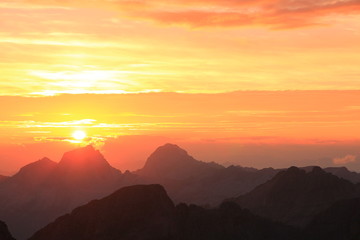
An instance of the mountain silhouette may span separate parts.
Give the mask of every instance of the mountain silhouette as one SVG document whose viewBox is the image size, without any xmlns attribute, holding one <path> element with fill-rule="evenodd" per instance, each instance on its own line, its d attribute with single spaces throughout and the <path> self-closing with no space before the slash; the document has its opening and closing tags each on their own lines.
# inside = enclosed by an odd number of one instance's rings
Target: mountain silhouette
<svg viewBox="0 0 360 240">
<path fill-rule="evenodd" d="M 24 167 L 16 174 L 0 184 L 0 218 L 6 221 L 11 231 L 17 239 L 24 239 L 56 217 L 71 211 L 72 209 L 93 199 L 104 197 L 122 186 L 133 184 L 138 179 L 132 174 L 123 174 L 109 165 L 100 152 L 96 150 L 91 146 L 88 146 L 65 153 L 58 164 L 46 158 L 30 164 Z"/>
<path fill-rule="evenodd" d="M 261 218 L 253 215 L 248 210 L 243 210 L 235 204 L 224 204 L 218 208 L 210 210 L 193 205 L 180 204 L 176 208 L 161 185 L 138 185 L 123 188 L 100 200 L 96 200 L 75 209 L 70 214 L 64 215 L 36 233 L 28 240 L 77 240 L 81 239 L 94 240 L 138 239 L 145 240 L 152 239 L 185 240 L 240 239 L 254 240 L 261 239 L 290 239 L 295 233 L 293 229 Z"/>
<path fill-rule="evenodd" d="M 204 205 L 205 204 L 216 205 L 222 202 L 225 198 L 229 198 L 235 195 L 245 193 L 251 190 L 256 186 L 268 180 L 275 175 L 278 171 L 270 168 L 261 170 L 252 169 L 235 166 L 231 166 L 227 168 L 213 162 L 209 163 L 200 161 L 195 159 L 177 145 L 171 144 L 166 144 L 156 149 L 147 160 L 143 168 L 135 173 L 145 178 L 147 183 L 155 183 L 162 184 L 167 190 L 171 198 L 177 203 L 184 202 Z"/>
<path fill-rule="evenodd" d="M 306 234 L 306 239 L 311 240 L 325 239 L 328 240 L 356 240 L 360 239 L 360 198 L 353 199 L 348 199 L 339 201 L 332 205 L 332 206 L 316 215 L 309 225 L 305 228 Z"/>
<path fill-rule="evenodd" d="M 52 174 L 52 178 L 48 180 L 55 185 L 55 184 L 59 187 L 72 188 L 76 191 L 82 187 L 87 187 L 91 188 L 97 185 L 102 185 L 106 188 L 111 188 L 112 192 L 114 189 L 113 185 L 118 183 L 122 176 L 121 172 L 110 165 L 99 151 L 94 149 L 92 145 L 84 147 L 65 153 Z"/>
<path fill-rule="evenodd" d="M 140 170 L 141 175 L 156 178 L 179 180 L 182 180 L 194 177 L 198 177 L 204 175 L 214 172 L 219 169 L 223 169 L 224 167 L 218 164 L 214 163 L 207 163 L 196 160 L 185 151 L 178 146 L 173 144 L 166 144 L 154 150 L 156 151 L 150 155 L 141 171 Z"/>
<path fill-rule="evenodd" d="M 246 194 L 231 200 L 236 202 L 241 206 L 249 209 L 253 212 L 262 216 L 289 224 L 293 225 L 302 226 L 306 225 L 316 214 L 324 210 L 337 201 L 343 199 L 351 198 L 357 195 L 357 189 L 356 185 L 346 180 L 325 172 L 319 167 L 314 167 L 312 171 L 306 172 L 296 167 L 292 167 L 279 173 L 275 177 Z"/>
<path fill-rule="evenodd" d="M 99 151 L 90 146 L 79 148 L 65 153 L 58 163 L 45 158 L 25 166 L 13 176 L 4 178 L 0 183 L 0 218 L 7 222 L 10 230 L 17 239 L 21 240 L 25 239 L 57 217 L 70 212 L 71 210 L 92 200 L 101 198 L 108 195 L 121 187 L 137 184 L 162 184 L 171 198 L 177 204 L 182 202 L 204 206 L 217 206 L 226 199 L 230 199 L 257 214 L 277 221 L 298 226 L 303 226 L 310 222 L 313 217 L 330 206 L 338 200 L 360 196 L 360 184 L 355 184 L 326 172 L 320 168 L 311 166 L 299 169 L 295 167 L 284 170 L 269 168 L 259 170 L 237 166 L 224 167 L 218 164 L 203 162 L 195 159 L 177 145 L 167 144 L 158 148 L 150 155 L 142 169 L 132 173 L 128 171 L 122 173 L 110 165 Z M 348 179 L 351 178 L 355 181 L 357 174 L 342 168 L 331 168 L 334 174 L 341 175 Z M 196 218 L 196 214 L 203 211 L 191 205 L 186 208 L 180 208 L 191 212 L 191 216 Z M 206 209 L 204 217 L 208 214 L 221 215 L 223 211 L 221 207 L 214 209 Z M 239 210 L 233 206 L 235 212 L 244 212 Z M 203 232 L 198 232 L 199 236 L 205 236 Z M 182 211 L 176 209 L 177 214 Z M 224 228 L 223 231 L 231 231 Z"/>
<path fill-rule="evenodd" d="M 0 221 L 0 240 L 15 240 L 10 233 L 7 226 L 4 222 Z"/>
<path fill-rule="evenodd" d="M 21 168 L 20 171 L 10 178 L 8 180 L 9 183 L 15 184 L 19 186 L 23 186 L 27 188 L 33 188 L 38 186 L 38 185 L 43 183 L 53 172 L 57 165 L 57 163 L 47 158 L 43 158 L 43 159 L 37 161 L 29 164 Z"/>
<path fill-rule="evenodd" d="M 328 168 L 324 168 L 324 171 L 331 173 L 341 178 L 343 178 L 354 183 L 360 183 L 360 173 L 350 171 L 345 167 L 326 167 Z"/>
</svg>

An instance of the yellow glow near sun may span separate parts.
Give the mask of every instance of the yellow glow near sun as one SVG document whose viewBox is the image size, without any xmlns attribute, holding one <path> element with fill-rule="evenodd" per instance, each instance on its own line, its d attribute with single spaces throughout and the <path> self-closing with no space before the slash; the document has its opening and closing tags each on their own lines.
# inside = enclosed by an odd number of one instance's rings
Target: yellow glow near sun
<svg viewBox="0 0 360 240">
<path fill-rule="evenodd" d="M 78 131 L 73 132 L 72 137 L 73 135 L 73 138 L 80 141 L 81 140 L 85 139 L 87 135 L 86 134 L 85 132 L 81 130 L 76 130 Z"/>
<path fill-rule="evenodd" d="M 64 81 L 75 81 L 75 84 L 78 84 L 77 81 L 88 81 L 93 82 L 91 81 L 105 80 L 109 78 L 115 78 L 118 73 L 117 71 L 99 70 L 84 70 L 80 71 L 62 71 L 58 72 L 44 71 L 30 71 L 29 74 L 35 76 L 45 79 Z"/>
</svg>

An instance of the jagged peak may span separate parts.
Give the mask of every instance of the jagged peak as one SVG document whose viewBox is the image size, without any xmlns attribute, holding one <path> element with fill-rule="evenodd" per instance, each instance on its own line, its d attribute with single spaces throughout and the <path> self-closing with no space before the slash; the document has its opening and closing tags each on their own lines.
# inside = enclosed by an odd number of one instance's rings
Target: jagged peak
<svg viewBox="0 0 360 240">
<path fill-rule="evenodd" d="M 188 154 L 185 150 L 181 148 L 178 145 L 174 144 L 168 143 L 164 145 L 157 148 L 153 154 L 157 154 L 167 152 L 175 153 L 180 154 L 186 156 L 188 156 Z"/>
<path fill-rule="evenodd" d="M 53 161 L 46 157 L 39 159 L 39 160 L 26 165 L 22 167 L 16 175 L 26 173 L 24 172 L 40 170 L 44 168 L 52 168 L 56 167 L 57 163 Z"/>
<path fill-rule="evenodd" d="M 21 181 L 25 183 L 26 184 L 34 184 L 50 175 L 56 168 L 58 164 L 46 157 L 39 160 L 24 166 L 15 175 L 9 178 L 9 181 Z"/>
<path fill-rule="evenodd" d="M 170 165 L 170 166 L 174 164 L 176 165 L 177 163 L 181 164 L 187 162 L 200 162 L 196 160 L 191 156 L 183 149 L 178 146 L 178 145 L 168 143 L 164 145 L 157 148 L 148 158 L 145 164 L 144 168 L 151 168 L 160 164 L 163 165 L 163 164 Z"/>
<path fill-rule="evenodd" d="M 286 170 L 285 169 L 285 173 L 290 174 L 304 174 L 305 172 L 305 170 L 303 170 L 295 166 L 292 166 Z"/>
<path fill-rule="evenodd" d="M 285 179 L 290 178 L 297 178 L 306 175 L 306 171 L 295 166 L 292 166 L 287 169 L 285 169 L 276 174 L 273 180 L 277 180 L 275 181 L 282 179 L 281 181 L 283 181 L 284 177 Z"/>
<path fill-rule="evenodd" d="M 104 177 L 109 176 L 114 174 L 117 175 L 122 173 L 118 170 L 112 167 L 104 157 L 99 150 L 96 150 L 93 146 L 89 145 L 88 146 L 75 149 L 65 153 L 59 163 L 57 170 L 56 170 L 58 174 L 70 174 L 79 178 L 94 177 L 93 174 Z"/>
<path fill-rule="evenodd" d="M 83 164 L 87 163 L 100 162 L 108 164 L 108 163 L 100 152 L 100 151 L 95 149 L 92 145 L 87 145 L 89 146 L 79 148 L 66 152 L 59 163 L 59 165 L 78 164 Z"/>
<path fill-rule="evenodd" d="M 322 168 L 318 166 L 314 166 L 311 172 L 314 173 L 326 173 Z"/>
</svg>

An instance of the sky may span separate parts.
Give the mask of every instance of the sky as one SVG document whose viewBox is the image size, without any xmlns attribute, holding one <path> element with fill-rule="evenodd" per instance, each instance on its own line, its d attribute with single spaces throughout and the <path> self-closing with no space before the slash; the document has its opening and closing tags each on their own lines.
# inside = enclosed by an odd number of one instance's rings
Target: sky
<svg viewBox="0 0 360 240">
<path fill-rule="evenodd" d="M 202 160 L 259 167 L 316 164 L 323 166 L 344 165 L 360 172 L 359 138 L 360 134 L 360 0 L 211 0 L 203 1 L 155 0 L 151 1 L 135 0 L 1 0 L 0 5 L 0 99 L 1 103 L 0 124 L 0 174 L 12 174 L 23 165 L 47 155 L 58 161 L 64 151 L 86 144 L 93 144 L 103 151 L 113 165 L 121 169 L 135 169 L 141 167 L 147 156 L 158 146 L 167 142 L 177 143 Z M 85 131 L 88 137 L 80 142 L 71 135 L 77 130 Z"/>
</svg>

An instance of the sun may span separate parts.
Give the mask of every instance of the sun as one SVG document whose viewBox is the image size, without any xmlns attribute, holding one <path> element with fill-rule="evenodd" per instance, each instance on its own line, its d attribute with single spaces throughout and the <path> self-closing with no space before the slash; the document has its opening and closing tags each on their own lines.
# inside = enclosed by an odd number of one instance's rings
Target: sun
<svg viewBox="0 0 360 240">
<path fill-rule="evenodd" d="M 78 131 L 73 132 L 72 137 L 77 140 L 82 140 L 86 138 L 87 136 L 87 135 L 84 131 L 80 130 L 76 130 Z"/>
</svg>

